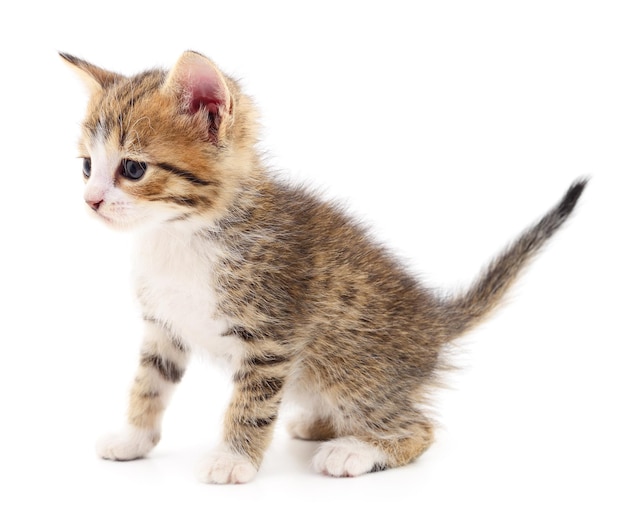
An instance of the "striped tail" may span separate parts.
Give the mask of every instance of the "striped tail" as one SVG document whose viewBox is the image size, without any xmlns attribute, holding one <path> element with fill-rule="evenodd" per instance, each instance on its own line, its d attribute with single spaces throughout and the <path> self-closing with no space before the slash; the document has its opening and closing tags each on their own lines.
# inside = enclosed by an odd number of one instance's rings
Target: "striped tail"
<svg viewBox="0 0 626 531">
<path fill-rule="evenodd" d="M 572 185 L 559 203 L 546 214 L 534 225 L 521 234 L 516 240 L 493 260 L 467 291 L 447 301 L 446 326 L 449 339 L 453 339 L 468 331 L 485 319 L 498 305 L 505 294 L 520 274 L 546 243 L 568 218 L 574 209 L 587 183 L 587 179 L 581 179 Z"/>
</svg>

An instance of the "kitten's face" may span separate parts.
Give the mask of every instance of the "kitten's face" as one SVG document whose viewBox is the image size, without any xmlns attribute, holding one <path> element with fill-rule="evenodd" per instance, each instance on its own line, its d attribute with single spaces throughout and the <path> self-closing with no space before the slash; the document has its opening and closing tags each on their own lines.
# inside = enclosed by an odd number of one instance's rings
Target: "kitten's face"
<svg viewBox="0 0 626 531">
<path fill-rule="evenodd" d="M 117 228 L 131 228 L 141 224 L 164 222 L 182 218 L 209 209 L 219 194 L 219 183 L 197 178 L 201 185 L 187 179 L 185 175 L 210 174 L 216 171 L 205 162 L 204 149 L 211 150 L 207 140 L 199 137 L 205 132 L 196 130 L 186 116 L 179 115 L 175 101 L 169 101 L 160 89 L 164 76 L 156 72 L 139 78 L 121 79 L 92 98 L 90 113 L 83 125 L 83 136 L 80 145 L 85 183 L 84 198 L 91 211 L 106 223 Z"/>
<path fill-rule="evenodd" d="M 70 56 L 62 56 L 81 72 L 91 88 L 91 97 L 79 147 L 85 182 L 84 200 L 92 213 L 112 227 L 125 228 L 183 221 L 199 216 L 206 220 L 219 217 L 236 185 L 235 176 L 245 171 L 254 140 L 246 123 L 245 105 L 240 109 L 238 120 L 234 119 L 234 105 L 242 99 L 233 83 L 222 75 L 207 58 L 187 51 L 169 74 L 155 70 L 129 78 L 108 72 Z"/>
</svg>

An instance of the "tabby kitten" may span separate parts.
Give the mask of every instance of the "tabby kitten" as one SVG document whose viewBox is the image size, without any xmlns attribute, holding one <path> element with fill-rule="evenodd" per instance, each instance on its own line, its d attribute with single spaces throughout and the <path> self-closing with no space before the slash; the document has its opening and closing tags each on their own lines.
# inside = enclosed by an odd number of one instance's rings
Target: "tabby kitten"
<svg viewBox="0 0 626 531">
<path fill-rule="evenodd" d="M 558 205 L 522 235 L 488 267 L 466 293 L 444 299 L 422 285 L 382 247 L 372 241 L 361 227 L 336 207 L 304 189 L 274 180 L 264 167 L 255 148 L 258 118 L 250 99 L 208 59 L 197 53 L 185 52 L 171 71 L 150 70 L 132 77 L 118 75 L 66 54 L 60 54 L 86 81 L 91 93 L 80 144 L 85 186 L 84 198 L 92 213 L 111 227 L 135 230 L 137 236 L 134 274 L 137 296 L 142 307 L 145 331 L 125 429 L 98 442 L 97 451 L 104 459 L 129 460 L 143 457 L 159 442 L 162 416 L 174 387 L 180 382 L 191 353 L 199 349 L 226 360 L 232 369 L 233 395 L 225 416 L 222 443 L 201 463 L 201 480 L 216 483 L 245 483 L 257 474 L 283 400 L 295 401 L 306 411 L 288 426 L 293 437 L 322 441 L 312 463 L 316 471 L 333 476 L 352 476 L 407 464 L 424 452 L 433 441 L 433 423 L 425 412 L 426 397 L 446 363 L 441 354 L 446 345 L 476 325 L 493 310 L 521 270 L 570 215 L 587 182 L 575 182 Z"/>
</svg>

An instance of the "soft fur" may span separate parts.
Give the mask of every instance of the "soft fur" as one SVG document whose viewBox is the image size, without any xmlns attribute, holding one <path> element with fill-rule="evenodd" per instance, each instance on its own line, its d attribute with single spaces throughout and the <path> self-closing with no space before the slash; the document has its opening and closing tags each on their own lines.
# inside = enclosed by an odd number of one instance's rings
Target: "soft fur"
<svg viewBox="0 0 626 531">
<path fill-rule="evenodd" d="M 497 257 L 466 293 L 443 299 L 424 286 L 340 209 L 302 188 L 274 180 L 264 167 L 254 146 L 257 140 L 256 112 L 249 98 L 205 56 L 186 51 L 171 71 L 150 70 L 132 77 L 120 76 L 63 53 L 62 57 L 81 74 L 91 92 L 79 152 L 85 160 L 85 199 L 92 212 L 110 226 L 136 230 L 135 283 L 145 322 L 145 333 L 125 430 L 98 443 L 98 454 L 107 459 L 126 460 L 145 456 L 159 441 L 161 418 L 172 390 L 183 376 L 191 351 L 206 350 L 230 363 L 235 391 L 225 416 L 222 444 L 201 464 L 200 477 L 206 482 L 239 483 L 252 480 L 262 461 L 282 402 L 288 399 L 300 403 L 304 412 L 289 425 L 294 437 L 323 441 L 313 463 L 317 471 L 334 476 L 353 476 L 411 462 L 427 449 L 433 439 L 433 423 L 425 412 L 426 397 L 446 364 L 442 354 L 446 345 L 487 317 L 521 270 L 569 216 L 585 186 L 585 180 L 573 185 L 559 204 Z"/>
</svg>

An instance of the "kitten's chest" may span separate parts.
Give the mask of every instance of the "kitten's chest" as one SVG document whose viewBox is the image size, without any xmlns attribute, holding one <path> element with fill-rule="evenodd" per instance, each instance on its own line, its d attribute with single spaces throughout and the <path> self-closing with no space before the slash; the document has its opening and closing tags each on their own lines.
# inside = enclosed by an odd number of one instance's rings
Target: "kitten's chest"
<svg viewBox="0 0 626 531">
<path fill-rule="evenodd" d="M 212 248 L 209 242 L 203 242 L 191 237 L 184 238 L 169 234 L 154 233 L 145 235 L 137 242 L 134 263 L 134 279 L 138 296 L 144 312 L 150 317 L 164 322 L 192 348 L 200 348 L 212 351 L 221 351 L 228 346 L 219 344 L 224 342 L 223 334 L 228 328 L 228 323 L 217 315 L 218 302 L 214 286 L 215 270 L 219 254 L 218 249 Z"/>
</svg>

